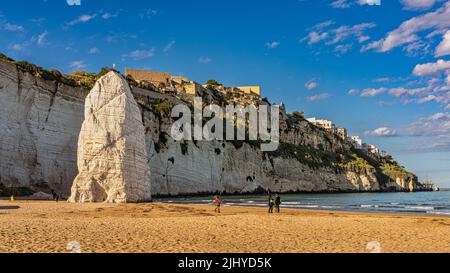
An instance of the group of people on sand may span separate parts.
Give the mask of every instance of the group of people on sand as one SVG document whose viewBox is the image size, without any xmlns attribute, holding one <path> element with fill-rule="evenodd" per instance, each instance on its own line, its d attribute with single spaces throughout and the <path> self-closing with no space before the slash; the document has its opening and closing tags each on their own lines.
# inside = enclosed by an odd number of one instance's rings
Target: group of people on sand
<svg viewBox="0 0 450 273">
<path fill-rule="evenodd" d="M 272 195 L 273 194 L 269 194 L 268 204 L 269 208 L 269 214 L 273 214 L 274 210 L 274 208 L 277 213 L 280 213 L 281 198 L 277 193 L 274 198 Z M 215 213 L 221 213 L 220 207 L 221 207 L 222 200 L 220 196 L 221 195 L 216 195 L 213 200 L 215 207 Z"/>
<path fill-rule="evenodd" d="M 281 197 L 277 194 L 276 193 L 275 198 L 270 194 L 269 193 L 269 198 L 268 202 L 269 208 L 269 214 L 272 214 L 275 207 L 275 211 L 278 213 L 280 213 Z"/>
</svg>

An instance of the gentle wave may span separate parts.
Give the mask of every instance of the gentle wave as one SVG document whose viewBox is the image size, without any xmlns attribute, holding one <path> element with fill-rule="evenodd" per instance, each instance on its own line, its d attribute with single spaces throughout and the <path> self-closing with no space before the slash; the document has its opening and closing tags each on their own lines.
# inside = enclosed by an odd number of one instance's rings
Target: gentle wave
<svg viewBox="0 0 450 273">
<path fill-rule="evenodd" d="M 445 212 L 431 211 L 429 211 L 425 212 L 429 214 L 440 215 L 449 215 L 450 217 L 450 212 Z"/>
<path fill-rule="evenodd" d="M 281 195 L 282 201 L 281 207 L 285 208 L 302 209 L 313 209 L 351 211 L 359 211 L 379 213 L 399 213 L 428 214 L 450 216 L 450 191 L 446 192 L 435 192 L 403 193 L 388 193 L 348 194 L 305 194 Z M 224 206 L 243 206 L 268 207 L 268 196 L 256 195 L 254 196 L 222 196 Z M 167 199 L 161 201 L 171 203 L 183 203 L 212 204 L 212 198 L 203 197 L 199 198 L 194 198 Z"/>
<path fill-rule="evenodd" d="M 434 207 L 426 206 L 405 206 L 406 209 L 420 210 L 431 211 L 429 210 L 434 210 Z"/>
<path fill-rule="evenodd" d="M 378 205 L 367 205 L 363 204 L 359 206 L 361 206 L 361 208 L 377 208 L 380 206 Z"/>
</svg>

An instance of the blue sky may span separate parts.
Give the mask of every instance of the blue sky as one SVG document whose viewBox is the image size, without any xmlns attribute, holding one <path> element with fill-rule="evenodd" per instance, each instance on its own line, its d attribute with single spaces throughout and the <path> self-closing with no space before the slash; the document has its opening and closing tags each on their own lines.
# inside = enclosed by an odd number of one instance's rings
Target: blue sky
<svg viewBox="0 0 450 273">
<path fill-rule="evenodd" d="M 450 1 L 436 0 L 381 0 L 381 5 L 377 5 L 377 0 L 285 0 L 281 1 L 231 0 L 208 1 L 204 0 L 128 1 L 98 0 L 81 0 L 81 5 L 69 5 L 66 0 L 2 1 L 0 8 L 0 51 L 11 57 L 67 72 L 80 69 L 94 72 L 113 63 L 122 71 L 124 66 L 172 72 L 200 82 L 213 78 L 227 85 L 261 84 L 264 95 L 274 102 L 285 102 L 289 111 L 304 111 L 307 117 L 332 119 L 336 125 L 347 127 L 350 133 L 360 135 L 366 142 L 374 144 L 394 155 L 403 164 L 422 178 L 427 175 L 436 180 L 450 181 L 450 31 Z"/>
</svg>

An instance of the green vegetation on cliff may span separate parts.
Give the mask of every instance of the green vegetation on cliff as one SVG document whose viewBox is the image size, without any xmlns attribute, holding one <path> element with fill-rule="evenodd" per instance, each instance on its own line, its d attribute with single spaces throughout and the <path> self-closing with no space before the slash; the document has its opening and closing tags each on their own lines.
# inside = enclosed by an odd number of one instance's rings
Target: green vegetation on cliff
<svg viewBox="0 0 450 273">
<path fill-rule="evenodd" d="M 361 171 L 363 170 L 372 171 L 376 168 L 365 159 L 357 154 L 350 151 L 331 152 L 304 146 L 287 143 L 280 143 L 278 150 L 266 153 L 272 157 L 279 157 L 295 159 L 301 163 L 306 165 L 314 169 L 323 168 L 331 168 L 337 170 Z"/>
<path fill-rule="evenodd" d="M 94 85 L 97 80 L 108 72 L 113 69 L 107 68 L 102 68 L 99 73 L 90 73 L 83 71 L 75 71 L 70 74 L 64 74 L 59 71 L 55 69 L 45 69 L 41 67 L 31 63 L 24 61 L 16 61 L 12 59 L 1 53 L 0 54 L 0 60 L 6 62 L 10 63 L 15 64 L 18 69 L 23 72 L 29 73 L 34 76 L 45 80 L 52 81 L 57 81 L 63 84 L 74 87 L 81 87 L 85 89 L 90 90 Z"/>
<path fill-rule="evenodd" d="M 221 85 L 220 83 L 213 79 L 211 79 L 207 81 L 206 84 L 208 86 L 217 86 Z"/>
<path fill-rule="evenodd" d="M 335 170 L 336 172 L 343 171 L 351 171 L 359 173 L 374 173 L 378 178 L 381 183 L 386 183 L 390 181 L 394 181 L 398 178 L 411 179 L 417 182 L 417 177 L 413 174 L 409 172 L 402 166 L 392 159 L 390 155 L 378 157 L 368 154 L 362 150 L 354 149 L 348 151 L 330 152 L 317 149 L 310 147 L 303 146 L 286 143 L 280 143 L 278 150 L 271 152 L 267 152 L 269 158 L 278 157 L 295 159 L 301 163 L 308 166 L 313 169 L 328 168 Z"/>
<path fill-rule="evenodd" d="M 393 160 L 392 156 L 388 155 L 380 158 L 380 167 L 383 172 L 384 173 L 390 177 L 396 177 L 414 179 L 412 180 L 417 181 L 417 176 L 414 174 L 406 170 L 404 166 L 399 165 L 397 161 Z"/>
</svg>

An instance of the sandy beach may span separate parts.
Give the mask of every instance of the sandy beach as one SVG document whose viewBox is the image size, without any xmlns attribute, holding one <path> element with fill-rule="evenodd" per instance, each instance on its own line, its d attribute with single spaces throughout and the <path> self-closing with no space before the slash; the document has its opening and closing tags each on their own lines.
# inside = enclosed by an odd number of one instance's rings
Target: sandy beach
<svg viewBox="0 0 450 273">
<path fill-rule="evenodd" d="M 381 252 L 450 252 L 450 218 L 432 216 L 372 214 L 345 212 L 290 210 L 284 209 L 280 215 L 268 215 L 265 208 L 223 206 L 221 215 L 215 215 L 213 206 L 205 205 L 188 205 L 153 203 L 141 204 L 72 204 L 64 202 L 34 201 L 0 201 L 0 252 L 69 252 L 67 245 L 73 241 L 79 242 L 82 252 L 255 252 L 277 253 L 282 252 L 369 252 L 366 248 L 369 242 L 376 241 L 381 245 Z M 7 206 L 19 206 L 19 209 L 1 209 Z"/>
</svg>

